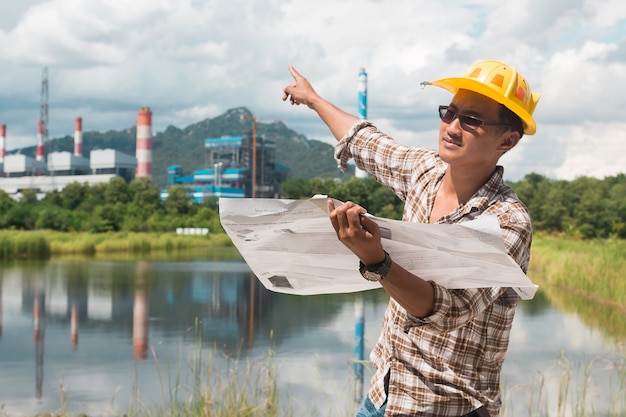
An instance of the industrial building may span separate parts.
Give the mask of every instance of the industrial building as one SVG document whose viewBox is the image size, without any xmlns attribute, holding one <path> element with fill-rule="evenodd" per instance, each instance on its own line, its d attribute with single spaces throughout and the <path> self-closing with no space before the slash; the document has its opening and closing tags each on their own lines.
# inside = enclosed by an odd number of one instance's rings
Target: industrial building
<svg viewBox="0 0 626 417">
<path fill-rule="evenodd" d="M 146 177 L 152 180 L 152 114 L 149 108 L 143 108 L 138 111 L 136 142 L 136 157 L 130 156 L 113 149 L 93 149 L 87 158 L 82 155 L 82 118 L 76 118 L 74 137 L 74 152 L 51 152 L 45 155 L 45 124 L 40 121 L 38 127 L 36 158 L 20 154 L 6 155 L 6 125 L 0 125 L 0 189 L 17 199 L 25 189 L 34 191 L 41 197 L 55 190 L 60 191 L 69 184 L 76 182 L 90 185 L 109 182 L 113 177 L 121 177 L 129 182 L 136 177 Z M 202 202 L 211 197 L 247 197 L 274 198 L 282 196 L 280 184 L 288 178 L 289 169 L 276 163 L 274 142 L 263 137 L 257 137 L 254 123 L 251 135 L 205 139 L 205 168 L 186 176 L 180 165 L 169 166 L 167 187 L 180 184 L 187 188 L 193 201 Z M 161 196 L 164 200 L 168 195 L 167 190 L 162 190 Z"/>
<path fill-rule="evenodd" d="M 179 184 L 185 186 L 192 196 L 194 202 L 204 202 L 208 197 L 253 198 L 276 198 L 281 196 L 280 184 L 288 178 L 289 169 L 275 162 L 275 151 L 276 147 L 273 141 L 257 136 L 254 127 L 252 134 L 248 136 L 234 136 L 205 139 L 204 147 L 206 152 L 205 169 L 197 170 L 190 175 L 185 175 L 180 165 L 175 165 L 168 167 L 168 187 Z M 162 198 L 167 198 L 167 190 L 162 190 Z"/>
<path fill-rule="evenodd" d="M 74 152 L 50 152 L 45 159 L 44 138 L 45 125 L 41 119 L 38 125 L 36 159 L 20 154 L 6 155 L 6 124 L 0 125 L 0 189 L 17 199 L 23 190 L 34 190 L 40 197 L 55 190 L 60 191 L 69 184 L 76 182 L 90 185 L 109 182 L 113 177 L 121 177 L 130 182 L 136 177 L 145 177 L 152 178 L 152 114 L 149 108 L 141 108 L 138 113 L 136 158 L 113 149 L 93 149 L 87 159 L 82 154 L 82 120 L 79 116 L 75 121 L 74 144 Z"/>
</svg>

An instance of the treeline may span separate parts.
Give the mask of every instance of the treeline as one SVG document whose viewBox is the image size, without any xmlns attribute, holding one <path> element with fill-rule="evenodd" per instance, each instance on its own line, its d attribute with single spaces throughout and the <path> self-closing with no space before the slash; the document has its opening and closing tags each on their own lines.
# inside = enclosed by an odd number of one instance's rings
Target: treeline
<svg viewBox="0 0 626 417">
<path fill-rule="evenodd" d="M 104 232 L 115 231 L 150 232 L 170 232 L 179 227 L 206 227 L 213 232 L 222 230 L 219 219 L 217 199 L 210 199 L 202 204 L 193 203 L 182 184 L 171 187 L 165 200 L 161 200 L 159 187 L 144 177 L 128 183 L 120 178 L 114 178 L 110 182 L 92 185 L 76 183 L 69 184 L 63 190 L 50 193 L 39 201 L 33 191 L 24 191 L 20 200 L 16 201 L 0 190 L 0 229 L 34 230 L 47 229 L 67 232 L 72 231 Z M 600 179 L 581 177 L 571 181 L 553 180 L 537 174 L 529 174 L 520 181 L 510 184 L 529 209 L 535 230 L 563 234 L 580 238 L 626 238 L 626 174 Z M 292 179 L 281 184 L 285 197 L 291 199 L 309 198 L 316 194 L 324 194 L 342 201 L 352 200 L 359 203 L 375 216 L 398 219 L 402 216 L 403 204 L 391 191 L 371 178 L 359 179 L 353 177 L 344 183 L 329 179 Z"/>
<path fill-rule="evenodd" d="M 146 178 L 139 178 L 128 183 L 120 177 L 115 177 L 110 182 L 91 185 L 76 182 L 68 185 L 61 191 L 53 191 L 39 201 L 35 192 L 28 190 L 23 191 L 19 201 L 15 201 L 5 191 L 0 191 L 0 229 L 36 230 L 43 229 L 67 232 L 80 231 L 99 233 L 115 231 L 150 232 L 170 232 L 179 227 L 205 227 L 212 231 L 222 230 L 217 211 L 217 201 L 213 199 L 201 204 L 193 203 L 183 186 L 177 185 L 170 188 L 167 199 L 161 200 L 159 187 Z"/>
<path fill-rule="evenodd" d="M 626 175 L 622 174 L 601 179 L 581 177 L 571 181 L 549 179 L 541 175 L 532 173 L 526 176 L 520 181 L 509 184 L 528 207 L 535 230 L 553 234 L 557 233 L 579 238 L 606 238 L 611 237 L 626 238 Z M 397 219 L 401 218 L 403 205 L 390 191 L 370 178 L 359 180 L 354 178 L 344 183 L 336 183 L 331 180 L 324 181 L 319 179 L 307 180 L 296 179 L 285 182 L 283 188 L 288 198 L 300 198 L 318 193 L 329 195 L 344 201 L 351 200 L 363 205 L 372 213 L 378 216 Z"/>
<path fill-rule="evenodd" d="M 572 181 L 552 180 L 538 174 L 529 174 L 520 181 L 511 184 L 522 201 L 528 206 L 535 230 L 544 231 L 550 233 L 563 233 L 571 236 L 585 238 L 606 238 L 611 237 L 626 238 L 626 174 L 621 174 L 600 179 L 585 177 L 580 177 Z"/>
<path fill-rule="evenodd" d="M 353 201 L 366 208 L 368 212 L 376 216 L 394 219 L 401 219 L 404 205 L 402 201 L 391 191 L 386 187 L 378 183 L 371 177 L 360 179 L 353 177 L 344 182 L 338 182 L 330 178 L 326 179 L 314 178 L 309 180 L 305 179 L 291 179 L 286 181 L 281 185 L 286 198 L 293 199 L 309 198 L 314 195 L 318 194 L 325 195 L 343 201 Z"/>
</svg>

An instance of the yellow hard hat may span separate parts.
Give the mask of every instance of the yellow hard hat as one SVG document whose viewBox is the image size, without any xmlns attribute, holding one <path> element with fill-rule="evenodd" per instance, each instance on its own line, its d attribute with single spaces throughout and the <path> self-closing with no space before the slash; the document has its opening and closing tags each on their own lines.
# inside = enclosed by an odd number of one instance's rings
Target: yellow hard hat
<svg viewBox="0 0 626 417">
<path fill-rule="evenodd" d="M 494 60 L 485 60 L 477 63 L 470 67 L 466 73 L 461 77 L 444 78 L 436 81 L 421 83 L 425 85 L 433 85 L 446 89 L 454 94 L 461 89 L 469 90 L 486 96 L 505 106 L 522 119 L 524 134 L 531 135 L 536 132 L 536 124 L 532 116 L 533 112 L 540 97 L 540 93 L 533 93 L 524 77 L 513 67 Z"/>
</svg>

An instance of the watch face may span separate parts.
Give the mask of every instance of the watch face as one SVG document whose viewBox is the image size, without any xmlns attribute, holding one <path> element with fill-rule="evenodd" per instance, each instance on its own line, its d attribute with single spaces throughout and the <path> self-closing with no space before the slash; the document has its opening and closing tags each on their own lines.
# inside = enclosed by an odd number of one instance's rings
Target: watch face
<svg viewBox="0 0 626 417">
<path fill-rule="evenodd" d="M 363 275 L 364 278 L 370 281 L 380 281 L 382 277 L 381 276 L 379 273 L 370 271 L 364 271 L 362 275 Z"/>
<path fill-rule="evenodd" d="M 384 261 L 380 264 L 376 265 L 365 265 L 361 262 L 359 262 L 359 271 L 363 277 L 367 280 L 372 281 L 380 281 L 384 279 L 389 272 L 391 268 L 391 259 L 388 253 L 385 250 L 385 257 Z"/>
</svg>

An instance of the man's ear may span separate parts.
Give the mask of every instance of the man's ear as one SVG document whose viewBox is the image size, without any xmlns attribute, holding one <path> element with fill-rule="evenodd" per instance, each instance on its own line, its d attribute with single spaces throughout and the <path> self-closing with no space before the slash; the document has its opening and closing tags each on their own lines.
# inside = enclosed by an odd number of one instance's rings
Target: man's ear
<svg viewBox="0 0 626 417">
<path fill-rule="evenodd" d="M 503 135 L 500 144 L 499 150 L 504 153 L 515 147 L 521 139 L 519 132 L 514 130 L 510 130 Z"/>
</svg>

